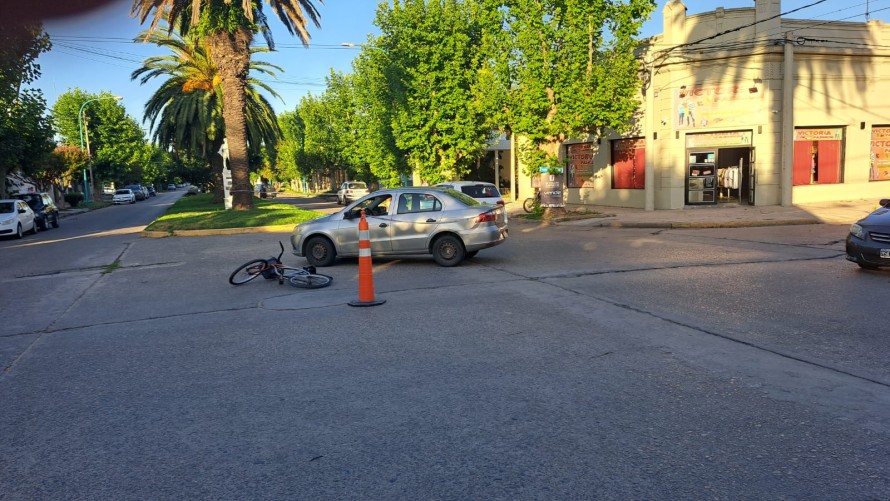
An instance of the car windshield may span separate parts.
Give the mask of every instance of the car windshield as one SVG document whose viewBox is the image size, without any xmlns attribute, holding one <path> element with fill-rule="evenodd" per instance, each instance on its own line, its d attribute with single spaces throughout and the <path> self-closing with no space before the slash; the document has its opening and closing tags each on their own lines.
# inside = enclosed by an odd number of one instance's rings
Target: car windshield
<svg viewBox="0 0 890 501">
<path fill-rule="evenodd" d="M 480 185 L 471 185 L 461 186 L 461 191 L 466 194 L 474 198 L 486 198 L 499 197 L 500 195 L 495 187 L 486 185 L 478 184 Z"/>
<path fill-rule="evenodd" d="M 15 211 L 15 203 L 11 202 L 0 202 L 0 213 L 7 214 L 16 212 Z"/>
<path fill-rule="evenodd" d="M 115 194 L 122 195 L 126 195 L 131 194 L 131 190 L 127 189 L 120 189 L 115 192 Z"/>
</svg>

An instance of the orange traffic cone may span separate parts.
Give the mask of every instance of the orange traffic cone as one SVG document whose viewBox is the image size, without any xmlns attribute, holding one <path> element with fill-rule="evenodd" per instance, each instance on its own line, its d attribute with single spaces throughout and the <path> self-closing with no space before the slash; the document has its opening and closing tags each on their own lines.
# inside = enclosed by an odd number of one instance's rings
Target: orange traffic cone
<svg viewBox="0 0 890 501">
<path fill-rule="evenodd" d="M 349 306 L 373 306 L 385 303 L 385 300 L 375 300 L 374 295 L 373 274 L 370 239 L 369 236 L 369 226 L 365 216 L 364 210 L 362 210 L 358 227 L 359 235 L 359 285 L 358 300 L 349 302 Z"/>
</svg>

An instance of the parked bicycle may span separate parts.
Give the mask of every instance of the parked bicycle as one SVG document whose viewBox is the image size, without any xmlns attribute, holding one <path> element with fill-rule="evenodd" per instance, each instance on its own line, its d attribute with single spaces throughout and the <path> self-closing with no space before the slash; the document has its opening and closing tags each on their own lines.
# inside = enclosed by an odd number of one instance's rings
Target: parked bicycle
<svg viewBox="0 0 890 501">
<path fill-rule="evenodd" d="M 278 256 L 264 259 L 254 259 L 237 268 L 229 277 L 229 282 L 233 285 L 241 285 L 261 276 L 266 279 L 277 279 L 279 284 L 286 282 L 295 287 L 311 289 L 326 287 L 332 282 L 332 277 L 321 274 L 317 274 L 315 266 L 309 266 L 298 268 L 285 265 L 280 261 L 284 251 L 283 243 L 279 242 L 281 250 Z"/>
<path fill-rule="evenodd" d="M 535 193 L 534 197 L 526 198 L 523 204 L 523 208 L 526 213 L 531 213 L 535 212 L 540 208 L 541 200 L 541 194 L 539 189 L 535 188 Z"/>
</svg>

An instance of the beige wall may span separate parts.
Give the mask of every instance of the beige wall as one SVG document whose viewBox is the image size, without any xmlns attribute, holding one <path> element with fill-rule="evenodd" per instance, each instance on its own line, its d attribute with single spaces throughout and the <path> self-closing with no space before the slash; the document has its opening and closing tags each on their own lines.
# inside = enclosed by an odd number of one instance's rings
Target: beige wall
<svg viewBox="0 0 890 501">
<path fill-rule="evenodd" d="M 664 6 L 664 34 L 651 39 L 653 50 L 643 56 L 653 74 L 651 85 L 640 99 L 644 104 L 635 131 L 626 137 L 646 137 L 647 169 L 654 169 L 654 207 L 659 210 L 684 208 L 687 152 L 685 147 L 687 134 L 727 131 L 751 131 L 755 158 L 757 206 L 782 204 L 782 171 L 792 167 L 782 156 L 783 125 L 784 46 L 775 42 L 787 37 L 794 42 L 802 38 L 816 39 L 794 44 L 793 107 L 795 127 L 844 127 L 843 183 L 792 187 L 792 203 L 886 197 L 890 187 L 890 181 L 868 181 L 872 126 L 890 126 L 890 50 L 880 46 L 890 45 L 890 27 L 878 21 L 859 23 L 769 19 L 781 12 L 780 0 L 756 0 L 755 8 L 725 9 L 689 16 L 680 0 L 673 0 Z M 619 137 L 612 134 L 601 139 L 594 161 L 594 176 L 590 188 L 567 189 L 567 202 L 644 208 L 645 190 L 613 190 L 609 140 Z M 727 92 L 718 99 L 699 99 L 696 127 L 678 125 L 678 107 L 684 87 L 702 92 Z M 532 182 L 519 164 L 519 199 L 528 196 Z M 681 46 L 737 28 L 744 28 L 698 44 Z M 665 54 L 666 48 L 681 45 Z M 842 41 L 837 43 L 814 40 Z"/>
</svg>

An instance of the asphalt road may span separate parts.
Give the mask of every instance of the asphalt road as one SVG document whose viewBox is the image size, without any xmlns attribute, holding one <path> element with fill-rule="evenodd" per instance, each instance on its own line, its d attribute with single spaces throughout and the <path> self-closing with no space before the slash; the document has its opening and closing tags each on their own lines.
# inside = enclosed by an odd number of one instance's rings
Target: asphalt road
<svg viewBox="0 0 890 501">
<path fill-rule="evenodd" d="M 136 238 L 137 220 L 94 222 L 105 210 L 140 209 L 138 205 L 99 210 L 63 224 L 52 242 L 0 242 L 4 310 L 13 313 L 0 327 L 0 499 L 791 499 L 885 499 L 890 497 L 890 363 L 884 316 L 889 272 L 864 272 L 842 258 L 843 227 L 825 225 L 715 230 L 661 230 L 555 227 L 513 222 L 509 241 L 456 268 L 440 268 L 429 259 L 374 260 L 375 291 L 387 303 L 367 309 L 346 306 L 358 294 L 355 259 L 324 270 L 336 280 L 330 288 L 307 292 L 265 281 L 232 288 L 227 273 L 249 258 L 272 255 L 287 233 L 159 239 Z M 305 264 L 285 254 L 287 264 Z"/>
</svg>

